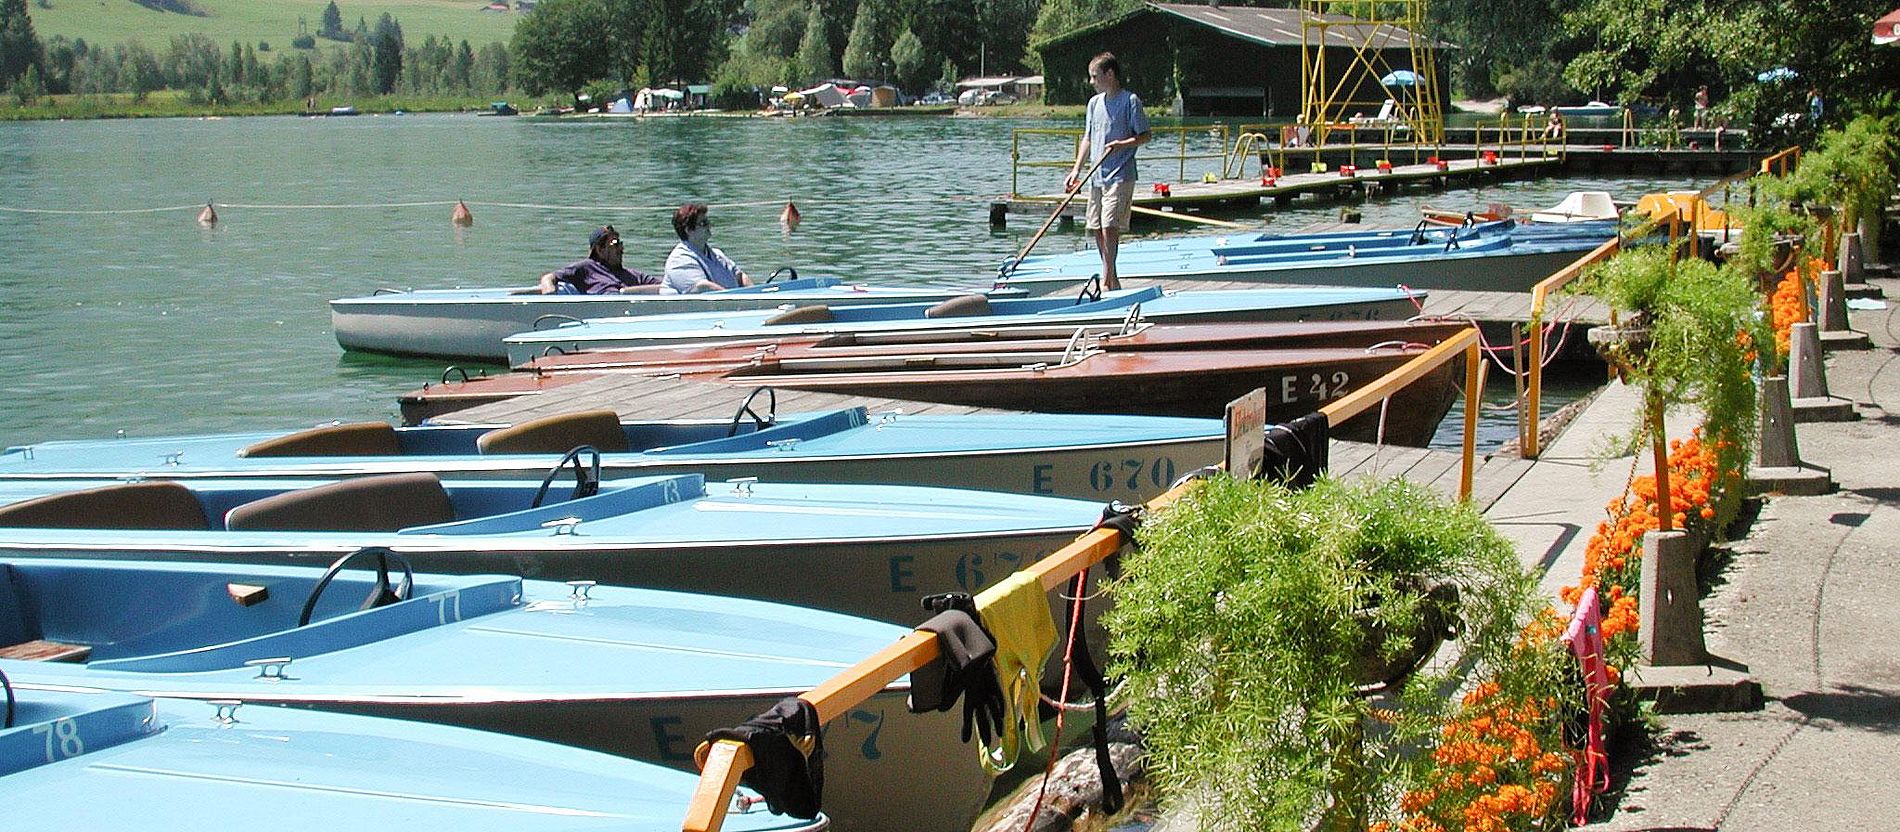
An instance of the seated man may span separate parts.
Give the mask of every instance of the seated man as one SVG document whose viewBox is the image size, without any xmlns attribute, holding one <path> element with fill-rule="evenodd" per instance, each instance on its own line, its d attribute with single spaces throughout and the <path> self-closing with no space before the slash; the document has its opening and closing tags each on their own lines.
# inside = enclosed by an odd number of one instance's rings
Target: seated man
<svg viewBox="0 0 1900 832">
<path fill-rule="evenodd" d="M 711 222 L 707 216 L 708 206 L 701 203 L 688 203 L 678 208 L 673 218 L 674 228 L 681 241 L 671 252 L 666 262 L 664 283 L 668 290 L 680 293 L 715 291 L 753 285 L 743 270 L 720 250 L 710 245 Z"/>
<path fill-rule="evenodd" d="M 540 276 L 538 289 L 541 294 L 567 294 L 660 293 L 664 286 L 659 278 L 623 266 L 623 244 L 617 230 L 608 225 L 594 230 L 589 237 L 589 257 Z"/>
</svg>

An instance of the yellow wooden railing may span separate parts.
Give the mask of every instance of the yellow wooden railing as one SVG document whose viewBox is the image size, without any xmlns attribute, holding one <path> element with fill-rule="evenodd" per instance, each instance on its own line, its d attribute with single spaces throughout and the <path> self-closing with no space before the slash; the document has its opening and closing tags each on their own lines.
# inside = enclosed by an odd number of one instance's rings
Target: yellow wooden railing
<svg viewBox="0 0 1900 832">
<path fill-rule="evenodd" d="M 1678 214 L 1653 219 L 1613 238 L 1534 286 L 1531 293 L 1526 398 L 1520 417 L 1520 454 L 1525 458 L 1537 458 L 1541 452 L 1540 423 L 1541 392 L 1545 345 L 1542 329 L 1547 299 L 1582 275 L 1588 266 L 1613 256 L 1624 244 L 1625 240 L 1646 236 L 1666 226 L 1673 252 L 1696 233 L 1714 225 L 1707 201 L 1718 191 L 1722 191 L 1726 210 L 1731 188 L 1758 174 L 1752 170 L 1728 176 L 1700 191 L 1689 204 L 1689 216 Z M 1763 159 L 1758 173 L 1785 176 L 1798 161 L 1801 149 L 1797 146 L 1784 149 Z M 1725 209 L 1720 221 L 1725 234 L 1730 225 Z"/>
<path fill-rule="evenodd" d="M 1288 173 L 1308 173 L 1322 153 L 1346 151 L 1356 165 L 1361 149 L 1377 149 L 1389 162 L 1395 151 L 1402 154 L 1409 148 L 1412 164 L 1422 164 L 1427 156 L 1444 157 L 1442 143 L 1429 143 L 1400 140 L 1400 125 L 1360 126 L 1356 129 L 1330 131 L 1325 145 L 1315 143 L 1294 147 L 1288 147 L 1287 135 L 1294 125 L 1261 124 L 1241 124 L 1238 128 L 1243 141 L 1248 134 L 1261 136 L 1244 147 L 1237 141 L 1233 156 L 1252 154 L 1272 160 L 1270 165 Z M 1377 130 L 1380 140 L 1376 142 L 1360 142 L 1360 133 Z M 1280 141 L 1274 145 L 1266 137 L 1280 135 Z M 1345 135 L 1345 141 L 1332 140 L 1335 135 Z M 1290 160 L 1298 158 L 1304 161 L 1296 164 Z M 1234 176 L 1240 176 L 1237 164 Z"/>
<path fill-rule="evenodd" d="M 1465 358 L 1465 402 L 1460 499 L 1468 499 L 1472 488 L 1475 437 L 1483 386 L 1484 367 L 1478 330 L 1469 328 L 1431 348 L 1381 378 L 1321 408 L 1333 426 L 1376 406 L 1399 390 L 1461 355 Z M 938 658 L 936 635 L 915 630 L 799 697 L 812 705 L 821 723 L 840 717 L 899 678 Z M 719 832 L 731 804 L 734 790 L 753 761 L 748 748 L 736 740 L 702 743 L 695 755 L 703 771 L 682 826 L 683 832 Z M 1035 575 L 1045 591 L 1053 590 L 1121 548 L 1121 533 L 1108 529 L 1094 529 L 1022 571 Z M 1196 483 L 1189 480 L 1148 502 L 1147 509 L 1154 512 L 1174 503 L 1190 492 Z"/>
</svg>

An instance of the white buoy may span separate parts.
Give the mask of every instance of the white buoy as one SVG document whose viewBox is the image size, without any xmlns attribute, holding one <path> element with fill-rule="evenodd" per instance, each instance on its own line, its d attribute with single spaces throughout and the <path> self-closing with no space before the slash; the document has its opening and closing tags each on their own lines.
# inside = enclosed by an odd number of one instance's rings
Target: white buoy
<svg viewBox="0 0 1900 832">
<path fill-rule="evenodd" d="M 197 221 L 202 227 L 209 228 L 216 226 L 219 220 L 219 218 L 212 204 L 208 202 L 198 216 Z"/>
<path fill-rule="evenodd" d="M 451 220 L 452 224 L 458 227 L 470 227 L 473 223 L 472 213 L 463 200 L 458 200 L 452 212 Z"/>
</svg>

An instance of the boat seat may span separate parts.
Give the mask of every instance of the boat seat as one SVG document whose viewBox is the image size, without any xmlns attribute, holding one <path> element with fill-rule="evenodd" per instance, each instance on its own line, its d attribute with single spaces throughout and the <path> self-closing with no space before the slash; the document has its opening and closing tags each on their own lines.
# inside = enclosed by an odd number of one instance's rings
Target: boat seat
<svg viewBox="0 0 1900 832">
<path fill-rule="evenodd" d="M 176 482 L 154 481 L 118 484 L 44 496 L 0 507 L 0 526 L 15 527 L 113 529 L 207 530 L 210 526 L 202 504 L 191 490 Z"/>
<path fill-rule="evenodd" d="M 783 325 L 813 323 L 825 323 L 835 321 L 835 316 L 827 305 L 796 306 L 782 311 L 763 320 L 764 325 Z"/>
<path fill-rule="evenodd" d="M 386 422 L 358 422 L 317 427 L 260 441 L 244 448 L 237 453 L 240 458 L 265 457 L 339 456 L 387 456 L 400 454 L 396 430 Z"/>
<path fill-rule="evenodd" d="M 7 659 L 37 661 L 82 663 L 90 656 L 91 646 L 72 644 L 46 640 L 32 640 L 16 644 L 0 647 L 0 659 Z"/>
<path fill-rule="evenodd" d="M 455 521 L 455 509 L 445 488 L 434 474 L 425 472 L 380 475 L 353 479 L 282 493 L 237 506 L 226 513 L 225 528 L 234 531 L 361 531 L 392 532 L 403 528 Z"/>
<path fill-rule="evenodd" d="M 930 319 L 991 315 L 991 309 L 987 296 L 972 294 L 951 298 L 933 305 L 925 311 L 925 317 Z"/>
<path fill-rule="evenodd" d="M 484 433 L 475 441 L 480 454 L 564 453 L 580 445 L 590 445 L 603 453 L 628 451 L 631 447 L 617 412 L 610 409 L 596 409 L 542 417 Z"/>
</svg>

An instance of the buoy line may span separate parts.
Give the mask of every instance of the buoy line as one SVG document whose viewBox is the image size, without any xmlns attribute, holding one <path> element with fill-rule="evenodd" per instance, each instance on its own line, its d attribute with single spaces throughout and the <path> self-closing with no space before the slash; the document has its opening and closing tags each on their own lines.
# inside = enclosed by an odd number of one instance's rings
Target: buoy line
<svg viewBox="0 0 1900 832">
<path fill-rule="evenodd" d="M 678 205 L 569 205 L 534 203 L 445 199 L 435 200 L 380 203 L 243 203 L 215 202 L 144 208 L 104 209 L 62 209 L 0 206 L 0 213 L 62 215 L 121 215 L 189 211 L 201 211 L 207 204 L 219 209 L 260 210 L 363 210 L 453 206 L 460 202 L 468 206 L 536 210 L 601 212 L 674 211 Z M 880 198 L 874 201 L 880 204 L 934 202 L 967 202 L 984 198 L 964 195 L 946 195 L 903 198 Z M 768 207 L 781 208 L 786 204 L 785 198 L 710 204 L 709 208 L 730 209 Z M 826 205 L 823 201 L 806 200 L 807 205 Z"/>
</svg>

